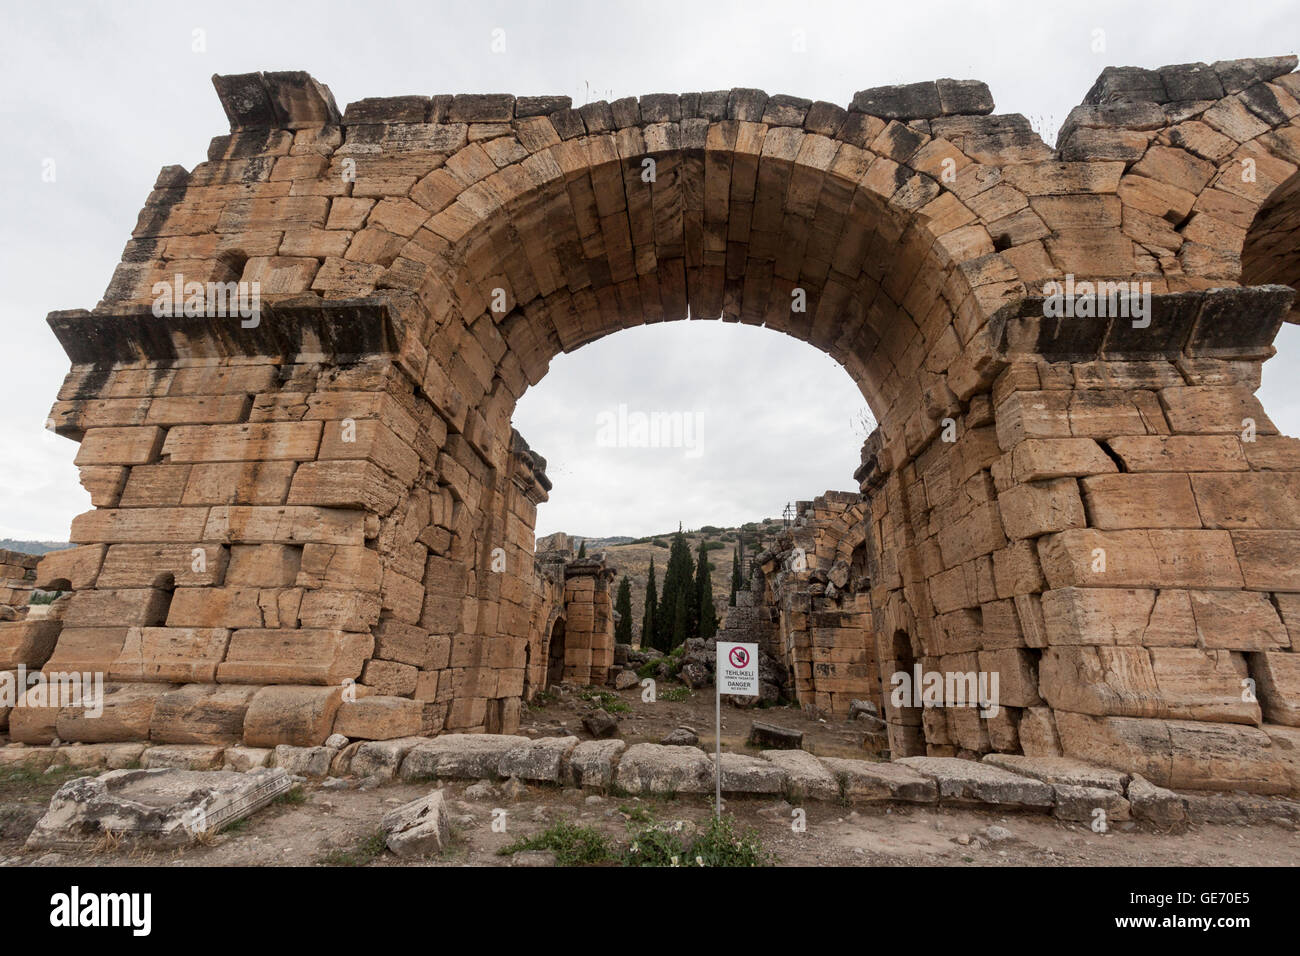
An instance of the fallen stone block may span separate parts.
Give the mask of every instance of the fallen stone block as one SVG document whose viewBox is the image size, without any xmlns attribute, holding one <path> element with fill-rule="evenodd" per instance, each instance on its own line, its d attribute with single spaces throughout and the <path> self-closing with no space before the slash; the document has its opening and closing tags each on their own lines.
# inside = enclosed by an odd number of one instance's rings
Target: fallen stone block
<svg viewBox="0 0 1300 956">
<path fill-rule="evenodd" d="M 385 835 L 387 847 L 397 856 L 405 858 L 419 857 L 439 853 L 448 846 L 450 838 L 450 820 L 442 792 L 436 789 L 426 796 L 399 807 L 385 814 L 381 820 L 381 828 Z"/>
<path fill-rule="evenodd" d="M 611 736 L 618 731 L 618 719 L 600 707 L 592 713 L 585 715 L 582 719 L 584 729 L 594 737 L 598 738 Z"/>
<path fill-rule="evenodd" d="M 1134 818 L 1165 827 L 1178 825 L 1186 822 L 1186 809 L 1181 797 L 1172 791 L 1155 785 L 1140 775 L 1134 774 L 1126 792 Z"/>
<path fill-rule="evenodd" d="M 1064 821 L 1084 823 L 1094 826 L 1100 820 L 1107 828 L 1112 822 L 1130 820 L 1130 805 L 1122 794 L 1110 788 L 1067 784 L 1053 784 L 1055 804 L 1052 810 L 1053 816 Z"/>
<path fill-rule="evenodd" d="M 497 776 L 501 757 L 510 750 L 530 742 L 528 738 L 515 735 L 469 734 L 448 734 L 420 743 L 409 751 L 400 768 L 399 777 L 405 781 L 434 778 L 493 779 Z"/>
<path fill-rule="evenodd" d="M 897 763 L 824 757 L 819 759 L 836 778 L 843 795 L 856 802 L 896 801 L 929 804 L 937 803 L 938 797 L 937 785 L 933 779 Z"/>
<path fill-rule="evenodd" d="M 352 756 L 348 771 L 355 776 L 376 776 L 386 779 L 395 777 L 403 761 L 412 748 L 428 739 L 417 735 L 387 740 L 362 742 Z"/>
<path fill-rule="evenodd" d="M 621 758 L 615 773 L 615 785 L 623 791 L 634 794 L 651 793 L 655 794 L 704 793 L 713 789 L 713 765 L 703 751 L 692 747 L 651 744 L 637 744 L 628 748 Z"/>
<path fill-rule="evenodd" d="M 635 686 L 640 682 L 635 671 L 628 669 L 624 669 L 617 674 L 614 681 L 615 690 L 621 690 L 628 689 Z"/>
<path fill-rule="evenodd" d="M 748 754 L 723 753 L 721 757 L 722 773 L 721 785 L 723 793 L 760 794 L 781 794 L 786 792 L 788 777 L 786 772 L 769 761 Z M 714 755 L 708 755 L 711 764 L 714 759 Z M 717 775 L 712 769 L 711 774 Z"/>
<path fill-rule="evenodd" d="M 116 837 L 173 846 L 187 845 L 204 833 L 213 832 L 260 809 L 293 785 L 284 770 L 261 770 L 243 774 L 221 771 L 197 771 L 166 769 L 113 770 L 96 777 L 82 777 L 64 784 L 53 797 L 49 808 L 26 840 L 28 849 L 77 849 L 96 842 L 110 832 Z"/>
<path fill-rule="evenodd" d="M 539 738 L 528 743 L 511 749 L 502 755 L 498 768 L 498 774 L 504 778 L 514 777 L 522 780 L 558 783 L 565 779 L 567 760 L 580 740 L 575 736 Z"/>
<path fill-rule="evenodd" d="M 228 771 L 241 772 L 246 772 L 268 766 L 274 751 L 270 748 L 261 748 L 238 746 L 226 748 L 223 754 L 223 769 Z"/>
<path fill-rule="evenodd" d="M 283 744 L 275 747 L 271 762 L 274 767 L 283 769 L 290 774 L 318 778 L 322 778 L 328 775 L 333 758 L 339 752 L 332 748 L 322 746 L 310 747 L 300 747 Z"/>
<path fill-rule="evenodd" d="M 1022 776 L 1029 777 L 1053 784 L 1106 789 L 1114 791 L 1122 795 L 1129 780 L 1129 774 L 1108 768 L 1095 766 L 1086 762 L 1063 757 L 1030 757 L 1013 754 L 988 754 L 983 757 L 983 762 Z"/>
<path fill-rule="evenodd" d="M 140 759 L 141 766 L 151 769 L 164 768 L 188 770 L 216 770 L 222 767 L 225 748 L 220 746 L 200 745 L 162 745 L 150 747 L 145 751 Z"/>
<path fill-rule="evenodd" d="M 896 761 L 934 779 L 938 788 L 940 803 L 961 805 L 988 804 L 1018 809 L 1047 809 L 1054 804 L 1054 795 L 1051 785 L 1004 770 L 992 765 L 953 757 L 905 757 Z"/>
<path fill-rule="evenodd" d="M 776 766 L 786 774 L 788 794 L 792 802 L 808 799 L 835 800 L 841 796 L 839 780 L 817 757 L 802 750 L 774 750 L 762 752 L 761 758 Z"/>
<path fill-rule="evenodd" d="M 613 779 L 616 766 L 620 756 L 627 747 L 626 742 L 621 740 L 595 740 L 580 742 L 573 750 L 569 759 L 569 767 L 571 778 L 577 786 L 603 789 L 609 786 Z"/>
<path fill-rule="evenodd" d="M 753 721 L 747 743 L 762 748 L 797 750 L 802 749 L 803 741 L 803 733 L 799 731 L 794 731 L 761 721 Z"/>
</svg>

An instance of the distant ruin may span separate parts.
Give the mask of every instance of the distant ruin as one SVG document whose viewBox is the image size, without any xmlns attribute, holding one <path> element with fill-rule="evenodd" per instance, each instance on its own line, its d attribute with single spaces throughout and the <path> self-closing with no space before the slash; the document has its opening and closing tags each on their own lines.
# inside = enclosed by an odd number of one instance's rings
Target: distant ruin
<svg viewBox="0 0 1300 956">
<path fill-rule="evenodd" d="M 811 502 L 785 551 L 766 555 L 747 611 L 789 671 L 799 704 L 842 715 L 855 697 L 880 703 L 893 755 L 1063 754 L 1143 774 L 1159 785 L 1275 792 L 1300 786 L 1300 445 L 1279 435 L 1253 393 L 1300 284 L 1300 80 L 1294 56 L 1158 69 L 1107 68 L 1049 147 L 1020 115 L 998 115 L 984 83 L 949 80 L 861 91 L 848 107 L 743 89 L 571 105 L 567 97 L 413 96 L 361 100 L 340 113 L 327 88 L 302 72 L 213 77 L 231 126 L 194 170 L 164 167 L 99 306 L 48 317 L 73 364 L 51 413 L 52 429 L 81 443 L 76 461 L 95 508 L 72 522 L 73 548 L 43 557 L 35 585 L 73 591 L 53 647 L 4 632 L 5 666 L 104 672 L 111 683 L 102 720 L 20 703 L 7 717 L 11 740 L 315 745 L 337 730 L 352 739 L 517 729 L 521 701 L 556 679 L 601 683 L 614 662 L 607 568 L 535 561 L 533 526 L 550 487 L 543 462 L 509 426 L 516 401 L 559 354 L 631 325 L 692 317 L 760 324 L 822 348 L 855 380 L 880 424 L 865 446 L 856 491 Z M 966 707 L 892 705 L 891 674 L 996 671 L 1002 707 L 988 720 Z M 160 286 L 185 298 L 157 314 Z M 1138 298 L 1115 297 L 1093 283 L 1121 283 Z"/>
</svg>

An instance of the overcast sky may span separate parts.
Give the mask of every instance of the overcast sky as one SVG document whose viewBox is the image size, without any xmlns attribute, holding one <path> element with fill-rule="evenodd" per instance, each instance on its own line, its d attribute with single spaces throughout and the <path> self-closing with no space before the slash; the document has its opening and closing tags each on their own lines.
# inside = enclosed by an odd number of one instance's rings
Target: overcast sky
<svg viewBox="0 0 1300 956">
<path fill-rule="evenodd" d="M 101 297 L 160 166 L 202 162 L 210 138 L 228 129 L 209 76 L 263 70 L 306 70 L 331 87 L 340 106 L 367 96 L 472 92 L 571 95 L 576 103 L 628 95 L 748 87 L 847 104 L 857 89 L 947 76 L 986 80 L 1001 112 L 1023 112 L 1051 142 L 1061 121 L 1105 65 L 1158 65 L 1297 52 L 1300 20 L 1295 1 L 1137 3 L 906 3 L 574 2 L 527 3 L 241 2 L 18 3 L 0 0 L 0 328 L 0 536 L 65 540 L 72 517 L 90 507 L 72 464 L 76 446 L 41 429 L 69 363 L 43 321 L 49 310 L 93 307 Z M 775 332 L 710 323 L 674 323 L 624 331 L 555 361 L 547 378 L 523 398 L 515 421 L 532 446 L 549 459 L 555 490 L 539 514 L 538 533 L 645 534 L 677 525 L 726 524 L 778 514 L 786 501 L 851 486 L 862 431 L 854 425 L 865 404 L 846 374 L 824 354 Z M 1280 355 L 1265 367 L 1263 402 L 1284 432 L 1300 434 L 1300 333 L 1289 325 L 1278 339 Z M 616 421 L 620 404 L 628 413 L 690 413 L 692 448 L 619 448 L 617 435 L 600 430 L 604 411 Z M 493 39 L 504 36 L 505 52 L 492 53 Z"/>
</svg>

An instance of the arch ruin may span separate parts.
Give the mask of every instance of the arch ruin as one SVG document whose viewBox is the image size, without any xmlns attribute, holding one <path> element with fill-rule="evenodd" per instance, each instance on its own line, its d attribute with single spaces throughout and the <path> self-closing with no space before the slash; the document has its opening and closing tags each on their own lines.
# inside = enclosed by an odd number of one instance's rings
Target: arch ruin
<svg viewBox="0 0 1300 956">
<path fill-rule="evenodd" d="M 73 364 L 51 413 L 53 430 L 81 443 L 76 462 L 95 509 L 73 520 L 71 549 L 43 559 L 37 581 L 68 581 L 74 589 L 53 654 L 25 666 L 106 673 L 109 717 L 94 724 L 48 708 L 18 706 L 8 717 L 12 739 L 317 744 L 336 729 L 355 737 L 515 729 L 523 687 L 545 686 L 550 627 L 564 606 L 566 676 L 602 682 L 613 658 L 605 570 L 548 578 L 534 562 L 533 521 L 549 490 L 544 461 L 509 427 L 514 404 L 556 355 L 633 324 L 682 319 L 759 323 L 822 348 L 854 378 L 880 425 L 865 445 L 852 500 L 811 515 L 808 577 L 781 628 L 801 705 L 843 714 L 854 696 L 882 701 L 893 754 L 1061 753 L 1140 772 L 1159 785 L 1278 792 L 1300 784 L 1300 444 L 1278 434 L 1253 392 L 1300 283 L 1300 81 L 1295 56 L 1160 68 L 1107 68 L 1049 147 L 1020 115 L 998 115 L 984 83 L 948 80 L 860 91 L 848 107 L 749 90 L 650 95 L 573 107 L 567 97 L 471 95 L 370 98 L 338 110 L 328 89 L 303 72 L 213 77 L 231 126 L 194 170 L 164 167 L 100 304 L 48 317 Z M 997 672 L 1002 716 L 987 721 L 962 708 L 895 709 L 884 683 L 899 664 L 898 634 L 924 672 Z M 257 314 L 203 312 L 234 281 L 260 290 Z M 852 595 L 826 593 L 836 562 L 867 570 Z M 1131 316 L 1114 284 L 1148 293 Z M 170 283 L 178 308 L 160 319 L 154 305 Z M 1049 282 L 1080 296 L 1063 316 Z M 185 315 L 186 283 L 201 283 L 199 304 Z M 837 656 L 837 628 L 862 646 Z"/>
</svg>

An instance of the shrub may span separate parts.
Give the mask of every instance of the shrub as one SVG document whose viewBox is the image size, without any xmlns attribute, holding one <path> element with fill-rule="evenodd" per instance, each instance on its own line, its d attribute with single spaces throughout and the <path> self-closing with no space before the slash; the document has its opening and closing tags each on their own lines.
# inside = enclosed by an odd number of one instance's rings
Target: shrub
<svg viewBox="0 0 1300 956">
<path fill-rule="evenodd" d="M 720 817 L 711 816 L 707 827 L 695 838 L 690 849 L 691 863 L 704 866 L 743 867 L 769 866 L 775 864 L 776 858 L 774 854 L 764 849 L 756 831 L 752 829 L 740 831 L 734 818 L 728 814 Z"/>
<path fill-rule="evenodd" d="M 652 823 L 629 832 L 630 842 L 623 855 L 624 865 L 639 867 L 663 867 L 684 865 L 687 858 L 687 848 L 680 834 L 669 825 Z"/>
<path fill-rule="evenodd" d="M 549 850 L 555 854 L 557 863 L 562 866 L 574 866 L 593 865 L 612 861 L 615 857 L 609 841 L 600 831 L 594 828 L 578 825 L 563 819 L 537 835 L 520 839 L 498 851 L 498 855 L 508 855 L 525 850 Z"/>
</svg>

